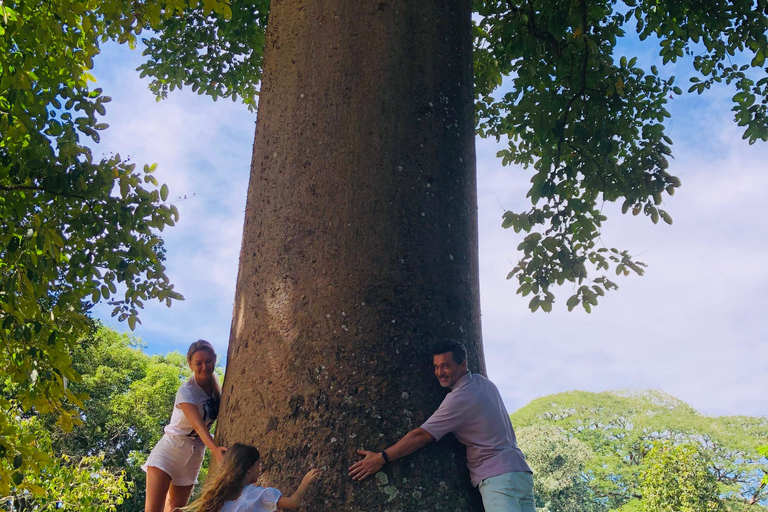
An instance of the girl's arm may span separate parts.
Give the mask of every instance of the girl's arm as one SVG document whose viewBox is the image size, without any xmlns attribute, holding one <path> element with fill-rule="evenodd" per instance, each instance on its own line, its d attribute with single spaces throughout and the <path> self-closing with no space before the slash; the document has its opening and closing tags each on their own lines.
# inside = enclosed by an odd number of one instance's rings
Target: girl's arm
<svg viewBox="0 0 768 512">
<path fill-rule="evenodd" d="M 226 449 L 217 445 L 206 427 L 202 417 L 196 405 L 191 403 L 181 403 L 179 405 L 185 416 L 192 425 L 194 429 L 204 443 L 210 450 L 215 459 L 217 464 L 220 464 L 223 456 L 223 454 Z"/>
<path fill-rule="evenodd" d="M 320 469 L 312 469 L 304 476 L 297 490 L 292 495 L 287 497 L 283 496 L 278 499 L 277 508 L 284 509 L 295 509 L 299 507 L 306 492 L 308 487 L 313 481 L 317 479 L 322 472 Z"/>
</svg>

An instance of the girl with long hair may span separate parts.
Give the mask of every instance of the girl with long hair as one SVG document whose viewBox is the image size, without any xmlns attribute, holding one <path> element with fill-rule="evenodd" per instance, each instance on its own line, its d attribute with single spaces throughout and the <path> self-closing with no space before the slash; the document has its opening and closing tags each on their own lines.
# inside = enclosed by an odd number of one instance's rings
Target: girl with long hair
<svg viewBox="0 0 768 512">
<path fill-rule="evenodd" d="M 304 476 L 297 490 L 290 497 L 283 496 L 280 490 L 269 487 L 265 488 L 255 485 L 261 473 L 258 450 L 253 446 L 235 442 L 227 451 L 223 459 L 218 475 L 206 483 L 199 499 L 184 509 L 188 512 L 270 512 L 280 509 L 295 509 L 300 506 L 309 485 L 319 477 L 321 470 L 313 468 Z"/>
<path fill-rule="evenodd" d="M 170 422 L 164 429 L 164 435 L 153 449 L 142 469 L 147 472 L 145 512 L 171 512 L 186 505 L 196 483 L 206 447 L 208 447 L 217 463 L 221 463 L 226 448 L 218 446 L 211 435 L 209 430 L 218 415 L 221 389 L 215 374 L 216 354 L 212 345 L 203 339 L 190 344 L 187 355 L 187 363 L 194 374 L 178 389 Z"/>
</svg>

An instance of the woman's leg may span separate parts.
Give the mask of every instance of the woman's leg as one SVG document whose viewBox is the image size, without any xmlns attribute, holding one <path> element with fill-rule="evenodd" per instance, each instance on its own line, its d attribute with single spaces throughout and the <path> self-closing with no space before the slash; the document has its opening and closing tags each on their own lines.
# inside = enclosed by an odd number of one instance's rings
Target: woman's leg
<svg viewBox="0 0 768 512">
<path fill-rule="evenodd" d="M 194 485 L 184 486 L 179 486 L 171 484 L 170 487 L 166 503 L 165 512 L 174 512 L 178 509 L 185 507 L 193 490 Z"/>
<path fill-rule="evenodd" d="M 163 512 L 171 480 L 170 476 L 159 468 L 152 466 L 147 467 L 146 486 L 145 512 Z"/>
</svg>

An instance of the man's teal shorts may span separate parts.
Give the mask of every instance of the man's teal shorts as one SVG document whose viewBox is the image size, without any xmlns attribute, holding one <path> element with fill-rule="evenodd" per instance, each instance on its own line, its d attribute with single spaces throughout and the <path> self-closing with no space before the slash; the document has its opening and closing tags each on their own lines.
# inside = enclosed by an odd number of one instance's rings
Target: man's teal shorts
<svg viewBox="0 0 768 512">
<path fill-rule="evenodd" d="M 510 472 L 482 480 L 478 487 L 482 497 L 485 512 L 535 512 L 532 474 L 527 472 Z"/>
</svg>

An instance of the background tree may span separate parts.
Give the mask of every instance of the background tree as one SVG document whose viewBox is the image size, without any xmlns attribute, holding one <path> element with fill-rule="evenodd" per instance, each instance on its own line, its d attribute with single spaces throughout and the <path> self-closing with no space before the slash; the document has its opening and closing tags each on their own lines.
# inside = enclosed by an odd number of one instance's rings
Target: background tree
<svg viewBox="0 0 768 512">
<path fill-rule="evenodd" d="M 20 485 L 12 484 L 8 496 L 13 496 L 15 504 L 10 510 L 55 510 L 59 503 L 68 503 L 66 510 L 115 510 L 123 512 L 141 512 L 144 507 L 145 475 L 141 468 L 151 450 L 162 435 L 164 426 L 168 423 L 179 385 L 191 375 L 185 356 L 176 352 L 151 356 L 144 353 L 140 342 L 129 335 L 98 325 L 92 334 L 82 339 L 71 349 L 72 367 L 83 379 L 71 385 L 73 391 L 85 396 L 80 412 L 83 421 L 68 430 L 62 429 L 52 414 L 34 414 L 20 421 L 17 428 L 37 441 L 42 449 L 51 454 L 50 460 L 33 458 L 40 461 L 38 471 L 30 472 Z M 96 475 L 92 486 L 84 485 L 90 474 Z M 207 474 L 208 460 L 206 456 L 201 478 Z"/>
<path fill-rule="evenodd" d="M 758 490 L 762 493 L 768 483 L 768 469 L 765 469 L 763 477 L 761 481 L 758 485 Z M 758 452 L 763 455 L 768 460 L 768 444 L 761 446 L 758 450 Z"/>
<path fill-rule="evenodd" d="M 519 445 L 525 447 L 526 458 L 535 475 L 534 488 L 536 499 L 536 508 L 542 512 L 598 512 L 606 509 L 589 486 L 586 465 L 594 455 L 589 446 L 581 440 L 570 436 L 557 426 L 545 424 L 534 424 L 515 430 Z"/>
<path fill-rule="evenodd" d="M 170 303 L 181 298 L 165 274 L 163 245 L 158 233 L 175 222 L 178 216 L 175 206 L 166 204 L 168 188 L 157 184 L 151 165 L 138 170 L 134 163 L 117 155 L 97 156 L 89 146 L 98 142 L 109 97 L 90 84 L 95 80 L 89 73 L 101 44 L 111 40 L 134 45 L 141 30 L 160 26 L 160 21 L 187 5 L 162 2 L 87 1 L 18 2 L 11 0 L 0 3 L 0 346 L 0 363 L 9 379 L 0 403 L 0 494 L 8 491 L 12 480 L 18 485 L 26 471 L 35 469 L 32 453 L 42 453 L 17 430 L 18 418 L 32 412 L 54 414 L 64 430 L 79 422 L 77 411 L 83 396 L 73 392 L 67 384 L 78 380 L 69 353 L 70 346 L 89 332 L 88 311 L 101 299 L 113 306 L 113 314 L 133 328 L 138 320 L 138 311 L 146 300 L 157 299 Z M 213 0 L 205 8 L 229 12 L 228 4 Z"/>
<path fill-rule="evenodd" d="M 717 481 L 714 474 L 708 471 L 707 465 L 697 446 L 692 444 L 680 444 L 675 446 L 668 442 L 656 442 L 644 459 L 641 488 L 642 498 L 642 510 L 646 512 L 685 512 L 720 511 L 725 509 L 719 498 Z"/>
<path fill-rule="evenodd" d="M 760 482 L 766 473 L 765 457 L 757 450 L 768 436 L 768 418 L 740 417 L 711 417 L 701 415 L 682 401 L 659 391 L 591 393 L 575 391 L 547 396 L 533 401 L 512 415 L 513 424 L 521 431 L 531 428 L 556 428 L 568 439 L 576 439 L 586 444 L 590 451 L 580 473 L 603 510 L 635 511 L 644 505 L 644 485 L 657 485 L 653 493 L 675 492 L 664 483 L 678 461 L 695 473 L 702 463 L 717 486 L 715 494 L 730 511 L 752 507 L 753 512 L 768 507 L 768 496 Z M 656 451 L 656 459 L 646 459 L 660 441 L 665 447 Z M 693 488 L 702 489 L 705 482 L 696 475 Z M 521 449 L 528 450 L 525 440 L 521 438 Z M 663 468 L 667 462 L 671 465 L 668 469 Z M 698 451 L 693 455 L 692 446 Z"/>
<path fill-rule="evenodd" d="M 24 487 L 12 486 L 9 495 L 0 496 L 1 509 L 13 512 L 70 510 L 75 511 L 113 512 L 119 510 L 132 490 L 131 482 L 126 482 L 124 470 L 105 467 L 103 454 L 81 457 L 71 457 L 65 454 L 56 454 L 39 467 L 39 471 L 29 473 L 24 482 Z M 41 425 L 37 418 L 31 418 L 21 422 L 19 429 L 32 434 L 41 447 L 46 450 L 51 450 L 50 432 Z"/>
</svg>

